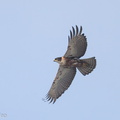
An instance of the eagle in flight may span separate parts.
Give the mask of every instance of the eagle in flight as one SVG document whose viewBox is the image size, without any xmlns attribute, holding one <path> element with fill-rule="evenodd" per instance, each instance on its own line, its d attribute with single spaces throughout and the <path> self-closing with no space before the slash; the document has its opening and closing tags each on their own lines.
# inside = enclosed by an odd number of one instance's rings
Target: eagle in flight
<svg viewBox="0 0 120 120">
<path fill-rule="evenodd" d="M 56 99 L 58 99 L 68 88 L 72 82 L 75 76 L 76 72 L 76 67 L 84 76 L 92 72 L 96 65 L 96 61 L 95 57 L 93 57 L 85 59 L 78 59 L 84 55 L 87 47 L 86 35 L 82 34 L 82 27 L 80 27 L 80 31 L 77 25 L 76 28 L 72 27 L 72 32 L 70 29 L 70 36 L 68 36 L 68 45 L 67 50 L 63 57 L 58 57 L 53 60 L 59 64 L 59 68 L 56 76 L 48 93 L 46 96 L 47 101 L 55 103 Z"/>
</svg>

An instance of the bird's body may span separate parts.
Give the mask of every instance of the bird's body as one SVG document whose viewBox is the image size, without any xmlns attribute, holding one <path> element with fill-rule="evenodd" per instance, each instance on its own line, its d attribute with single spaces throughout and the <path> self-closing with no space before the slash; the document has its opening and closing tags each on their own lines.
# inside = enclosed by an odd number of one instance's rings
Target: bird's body
<svg viewBox="0 0 120 120">
<path fill-rule="evenodd" d="M 80 67 L 82 65 L 82 61 L 80 59 L 71 57 L 59 57 L 54 60 L 54 61 L 59 63 L 57 64 L 59 64 L 65 67 Z"/>
<path fill-rule="evenodd" d="M 72 26 L 73 31 L 70 31 L 70 36 L 68 37 L 68 41 L 69 41 L 67 50 L 64 56 L 62 57 L 58 57 L 53 60 L 59 64 L 59 68 L 57 74 L 49 91 L 47 95 L 47 100 L 54 103 L 56 100 L 58 98 L 63 94 L 65 90 L 67 90 L 75 76 L 76 72 L 76 68 L 84 75 L 86 75 L 90 73 L 94 69 L 96 65 L 96 61 L 95 57 L 90 58 L 86 59 L 78 59 L 84 55 L 87 47 L 86 36 L 85 38 L 84 34 L 80 34 L 82 33 L 82 27 L 80 28 L 80 32 L 77 26 L 76 27 L 76 31 Z"/>
</svg>

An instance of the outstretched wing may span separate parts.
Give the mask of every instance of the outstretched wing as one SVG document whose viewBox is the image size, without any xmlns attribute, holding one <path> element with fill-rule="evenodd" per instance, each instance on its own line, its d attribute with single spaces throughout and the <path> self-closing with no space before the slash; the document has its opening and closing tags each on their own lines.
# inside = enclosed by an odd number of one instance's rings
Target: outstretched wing
<svg viewBox="0 0 120 120">
<path fill-rule="evenodd" d="M 65 90 L 67 90 L 71 83 L 72 83 L 72 79 L 73 80 L 76 73 L 76 68 L 74 67 L 68 67 L 60 66 L 58 70 L 58 72 L 55 78 L 49 91 L 46 97 L 47 97 L 47 100 L 54 103 L 56 100 L 58 98 L 63 94 Z"/>
<path fill-rule="evenodd" d="M 80 27 L 80 32 L 79 30 L 77 26 L 76 25 L 76 31 L 73 26 L 72 28 L 72 32 L 70 29 L 70 36 L 68 36 L 68 47 L 66 52 L 64 56 L 67 57 L 71 56 L 72 57 L 77 57 L 78 58 L 84 55 L 87 47 L 86 35 L 85 37 L 84 34 L 80 34 L 82 33 L 82 27 Z"/>
</svg>

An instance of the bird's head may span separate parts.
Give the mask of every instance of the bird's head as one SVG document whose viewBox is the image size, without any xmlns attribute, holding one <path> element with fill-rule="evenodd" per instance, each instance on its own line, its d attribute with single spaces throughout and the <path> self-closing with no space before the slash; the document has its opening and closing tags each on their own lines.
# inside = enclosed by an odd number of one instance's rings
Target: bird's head
<svg viewBox="0 0 120 120">
<path fill-rule="evenodd" d="M 54 62 L 56 62 L 60 64 L 61 60 L 61 57 L 58 57 L 54 59 Z"/>
</svg>

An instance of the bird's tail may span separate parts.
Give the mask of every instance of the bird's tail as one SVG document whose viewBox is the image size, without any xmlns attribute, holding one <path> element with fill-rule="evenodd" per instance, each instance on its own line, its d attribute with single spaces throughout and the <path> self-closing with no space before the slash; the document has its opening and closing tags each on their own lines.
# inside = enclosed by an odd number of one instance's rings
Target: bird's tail
<svg viewBox="0 0 120 120">
<path fill-rule="evenodd" d="M 95 57 L 91 57 L 93 58 L 83 59 L 82 59 L 79 61 L 83 64 L 79 67 L 76 68 L 84 75 L 86 75 L 92 72 L 96 65 L 96 61 Z"/>
</svg>

